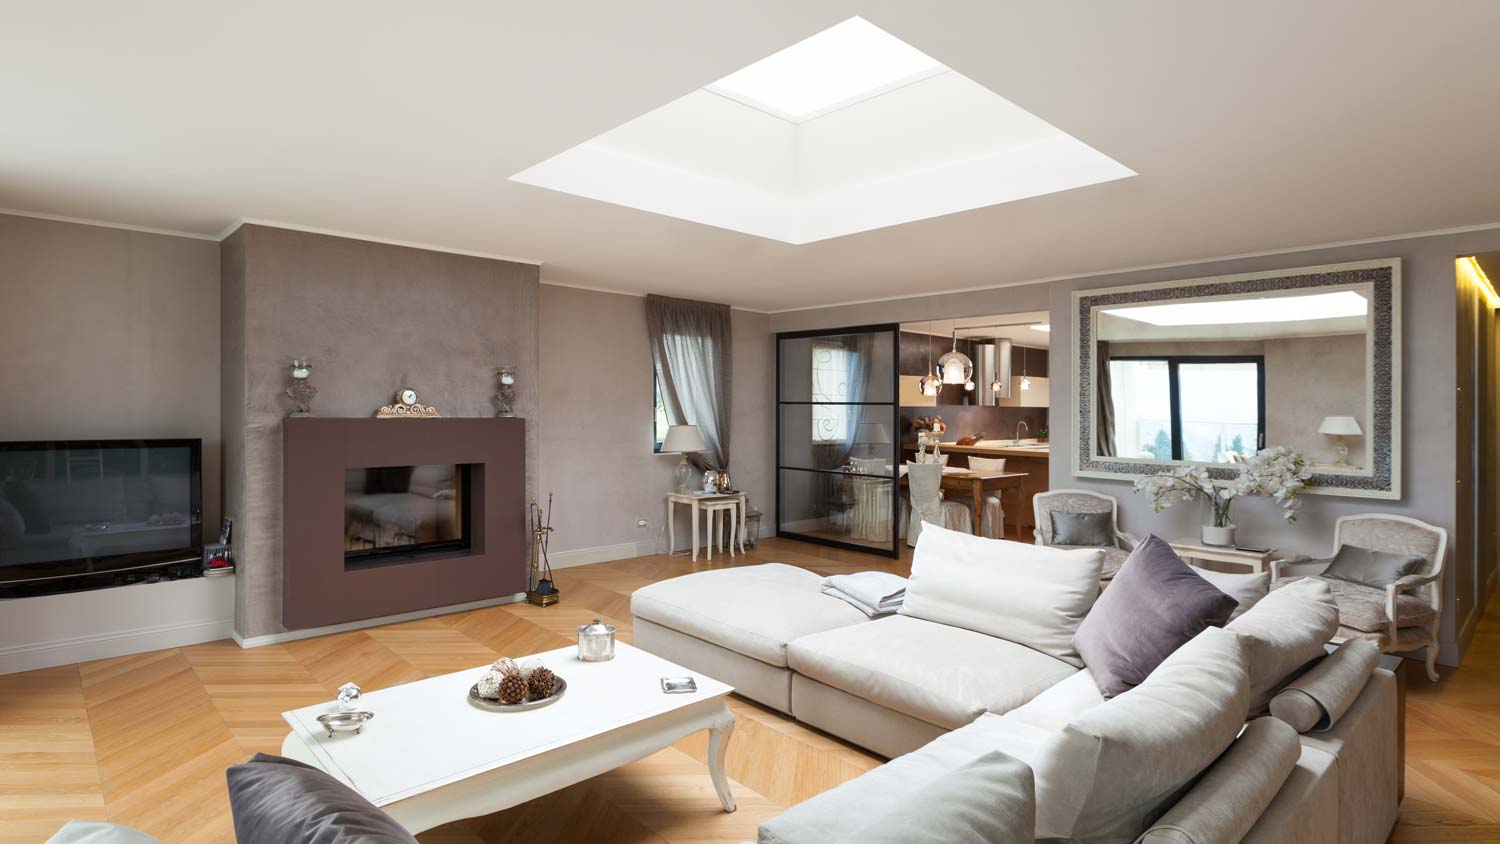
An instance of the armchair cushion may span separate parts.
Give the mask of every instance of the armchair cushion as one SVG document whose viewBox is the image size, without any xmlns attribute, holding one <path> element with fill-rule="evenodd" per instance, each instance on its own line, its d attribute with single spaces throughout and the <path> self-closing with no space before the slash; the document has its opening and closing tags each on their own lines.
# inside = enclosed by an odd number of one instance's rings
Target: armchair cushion
<svg viewBox="0 0 1500 844">
<path fill-rule="evenodd" d="M 1337 606 L 1340 626 L 1365 633 L 1377 634 L 1386 632 L 1389 626 L 1386 608 L 1386 594 L 1384 590 L 1332 578 L 1313 577 L 1327 585 Z M 1409 594 L 1398 594 L 1396 604 L 1397 628 L 1420 627 L 1429 624 L 1436 618 L 1437 610 L 1418 596 Z M 1277 590 L 1304 578 L 1282 578 L 1274 583 L 1272 588 Z"/>
<path fill-rule="evenodd" d="M 1112 514 L 1105 512 L 1075 512 L 1053 511 L 1049 513 L 1052 524 L 1052 545 L 1096 547 L 1114 547 L 1116 543 Z"/>
<path fill-rule="evenodd" d="M 1378 551 L 1345 544 L 1338 549 L 1328 568 L 1323 572 L 1323 576 L 1375 588 L 1381 589 L 1407 575 L 1418 573 L 1426 564 L 1426 559 L 1418 554 Z"/>
</svg>

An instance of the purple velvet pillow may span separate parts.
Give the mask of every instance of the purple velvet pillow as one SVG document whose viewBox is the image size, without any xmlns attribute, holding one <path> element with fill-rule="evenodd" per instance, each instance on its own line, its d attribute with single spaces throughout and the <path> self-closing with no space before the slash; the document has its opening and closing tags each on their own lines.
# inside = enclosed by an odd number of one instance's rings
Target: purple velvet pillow
<svg viewBox="0 0 1500 844">
<path fill-rule="evenodd" d="M 1073 643 L 1106 700 L 1138 685 L 1168 656 L 1207 627 L 1223 625 L 1237 606 L 1237 601 L 1214 587 L 1181 560 L 1166 542 L 1150 534 L 1131 553 L 1107 589 L 1100 596 L 1074 636 Z"/>
</svg>

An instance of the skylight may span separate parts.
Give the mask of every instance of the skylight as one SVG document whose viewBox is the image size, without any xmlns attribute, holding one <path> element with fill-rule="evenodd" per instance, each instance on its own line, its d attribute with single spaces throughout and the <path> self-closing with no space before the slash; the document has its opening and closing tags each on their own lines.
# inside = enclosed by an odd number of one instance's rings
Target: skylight
<svg viewBox="0 0 1500 844">
<path fill-rule="evenodd" d="M 725 96 L 795 124 L 801 123 L 894 89 L 948 71 L 941 63 L 861 18 L 855 16 L 706 86 L 708 91 Z"/>
<path fill-rule="evenodd" d="M 1368 299 L 1354 291 L 1343 291 L 1334 293 L 1244 300 L 1219 300 L 1126 308 L 1104 309 L 1103 313 L 1160 326 L 1219 325 L 1254 323 L 1276 323 L 1364 316 L 1368 313 Z"/>
</svg>

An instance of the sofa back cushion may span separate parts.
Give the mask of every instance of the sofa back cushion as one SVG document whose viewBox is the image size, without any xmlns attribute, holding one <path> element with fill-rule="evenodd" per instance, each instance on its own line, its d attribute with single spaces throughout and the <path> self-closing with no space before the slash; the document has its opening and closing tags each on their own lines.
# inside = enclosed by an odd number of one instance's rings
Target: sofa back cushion
<svg viewBox="0 0 1500 844">
<path fill-rule="evenodd" d="M 1241 841 L 1269 805 L 1296 766 L 1301 753 L 1301 745 L 1293 729 L 1273 718 L 1262 718 L 1251 722 L 1244 731 L 1195 784 L 1140 838 L 1140 844 L 1216 844 Z"/>
<path fill-rule="evenodd" d="M 837 840 L 843 844 L 908 844 L 915 841 L 974 842 L 978 844 L 1020 844 L 1033 841 L 1035 826 L 1035 786 L 1031 768 L 1024 762 L 994 750 L 896 800 L 886 811 L 876 813 L 873 817 L 851 819 L 852 833 Z"/>
<path fill-rule="evenodd" d="M 1255 716 L 1266 714 L 1271 699 L 1293 674 L 1311 661 L 1324 655 L 1324 645 L 1337 633 L 1339 622 L 1338 609 L 1328 584 L 1313 578 L 1305 578 L 1274 590 L 1243 615 L 1230 622 L 1226 628 L 1246 637 L 1250 660 L 1250 715 Z"/>
<path fill-rule="evenodd" d="M 1238 572 L 1221 572 L 1195 567 L 1195 572 L 1206 581 L 1235 600 L 1237 605 L 1229 620 L 1231 621 L 1248 611 L 1269 593 L 1271 582 L 1271 572 L 1248 573 Z"/>
<path fill-rule="evenodd" d="M 923 531 L 913 556 L 912 569 L 901 614 L 982 633 L 1021 644 L 1079 667 L 1083 662 L 1071 640 L 1098 596 L 1103 550 L 1063 550 L 1002 540 L 988 539 L 929 525 Z"/>
<path fill-rule="evenodd" d="M 1244 725 L 1249 697 L 1249 672 L 1246 645 L 1238 635 L 1221 628 L 1208 628 L 1171 655 L 1139 686 L 1079 715 L 1063 730 L 1072 743 L 1087 742 L 1096 747 L 1092 779 L 1070 838 L 1095 844 L 1130 844 L 1156 821 L 1187 786 L 1230 746 Z"/>
<path fill-rule="evenodd" d="M 1149 534 L 1131 553 L 1107 590 L 1103 593 L 1080 626 L 1073 642 L 1106 699 L 1118 695 L 1143 682 L 1168 656 L 1210 626 L 1223 626 L 1237 605 L 1235 600 L 1217 589 L 1181 560 L 1164 540 Z"/>
</svg>

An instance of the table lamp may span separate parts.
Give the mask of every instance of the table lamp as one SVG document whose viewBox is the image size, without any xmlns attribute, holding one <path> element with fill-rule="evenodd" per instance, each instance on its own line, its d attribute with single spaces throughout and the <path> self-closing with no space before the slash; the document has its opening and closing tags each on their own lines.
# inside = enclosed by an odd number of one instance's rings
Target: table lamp
<svg viewBox="0 0 1500 844">
<path fill-rule="evenodd" d="M 1334 465 L 1339 468 L 1345 468 L 1349 467 L 1347 460 L 1349 449 L 1344 440 L 1345 436 L 1361 436 L 1362 431 L 1354 417 L 1346 416 L 1332 416 L 1324 418 L 1317 432 L 1334 439 L 1338 460 Z"/>
<path fill-rule="evenodd" d="M 872 457 L 876 456 L 876 445 L 886 445 L 891 443 L 890 435 L 887 426 L 878 422 L 860 422 L 857 428 L 855 442 L 867 446 L 867 456 Z"/>
<path fill-rule="evenodd" d="M 669 427 L 662 444 L 661 453 L 667 454 L 676 453 L 684 455 L 674 472 L 675 492 L 679 494 L 689 493 L 693 470 L 686 455 L 690 453 L 698 453 L 706 450 L 706 446 L 699 431 L 695 425 L 675 425 Z"/>
</svg>

